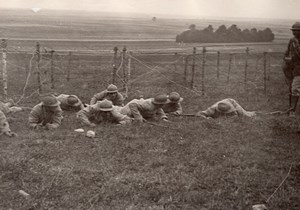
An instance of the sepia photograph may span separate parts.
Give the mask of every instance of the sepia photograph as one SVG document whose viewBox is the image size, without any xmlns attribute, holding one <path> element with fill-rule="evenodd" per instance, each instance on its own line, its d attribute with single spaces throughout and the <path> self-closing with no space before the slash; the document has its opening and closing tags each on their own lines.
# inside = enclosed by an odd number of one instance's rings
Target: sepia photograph
<svg viewBox="0 0 300 210">
<path fill-rule="evenodd" d="M 0 1 L 0 210 L 226 210 L 300 210 L 300 203 L 300 0 L 294 0 L 12 0 Z"/>
</svg>

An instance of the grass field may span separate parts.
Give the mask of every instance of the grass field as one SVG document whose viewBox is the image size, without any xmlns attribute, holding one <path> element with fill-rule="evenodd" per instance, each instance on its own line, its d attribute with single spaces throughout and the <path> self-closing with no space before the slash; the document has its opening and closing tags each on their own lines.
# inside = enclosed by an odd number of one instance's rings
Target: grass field
<svg viewBox="0 0 300 210">
<path fill-rule="evenodd" d="M 250 209 L 253 204 L 266 204 L 268 209 L 277 210 L 286 209 L 295 210 L 300 208 L 299 190 L 300 176 L 299 135 L 295 134 L 299 121 L 283 116 L 259 116 L 252 119 L 240 118 L 225 118 L 210 120 L 188 117 L 170 117 L 171 123 L 158 122 L 159 126 L 140 124 L 121 126 L 104 124 L 96 127 L 96 138 L 90 139 L 73 131 L 81 126 L 75 118 L 75 113 L 65 112 L 62 126 L 54 131 L 30 131 L 27 125 L 28 111 L 9 116 L 17 118 L 11 123 L 11 129 L 19 134 L 19 138 L 0 137 L 0 209 L 169 209 Z M 183 79 L 184 66 L 183 59 L 184 53 L 177 48 L 179 55 L 146 54 L 139 53 L 137 49 L 149 49 L 149 41 L 144 46 L 135 41 L 136 50 L 133 55 L 131 70 L 131 81 L 126 102 L 142 93 L 147 98 L 159 93 L 179 92 L 184 98 L 182 105 L 185 113 L 193 113 L 206 108 L 218 100 L 228 97 L 238 100 L 243 107 L 248 110 L 270 111 L 283 110 L 288 107 L 288 93 L 280 67 L 283 49 L 283 45 L 252 45 L 249 59 L 248 82 L 244 86 L 244 54 L 235 53 L 228 82 L 228 52 L 243 52 L 244 47 L 222 46 L 220 78 L 216 78 L 216 54 L 209 54 L 207 58 L 205 80 L 205 94 L 202 95 L 201 55 L 196 63 L 195 89 L 190 91 L 191 69 L 189 65 L 187 81 Z M 62 55 L 55 55 L 55 90 L 50 90 L 49 55 L 43 54 L 41 65 L 45 82 L 43 92 L 50 92 L 77 94 L 87 104 L 93 94 L 104 89 L 111 80 L 111 54 L 97 54 L 82 56 L 75 53 L 71 63 L 70 82 L 66 80 L 68 65 L 68 59 Z M 12 44 L 12 51 L 8 53 L 9 95 L 16 100 L 22 95 L 31 55 L 15 54 L 19 45 L 21 49 L 34 49 L 34 46 L 22 40 L 21 45 Z M 264 89 L 262 51 L 279 52 L 272 54 L 266 95 Z M 76 48 L 69 43 L 52 41 L 46 48 L 55 48 L 92 49 L 86 42 L 77 42 Z M 25 95 L 29 96 L 37 88 L 36 75 L 32 72 Z M 35 94 L 19 102 L 24 106 L 33 106 L 39 102 L 39 97 Z M 174 48 L 173 43 L 168 46 L 158 42 L 157 46 L 150 49 L 159 50 Z M 77 18 L 84 21 L 84 26 L 96 20 L 85 17 Z M 112 49 L 119 42 L 107 42 L 107 49 Z M 33 24 L 29 15 L 25 18 L 20 15 L 20 19 Z M 14 31 L 11 36 L 18 37 L 25 34 Z M 60 19 L 58 15 L 49 19 L 45 14 L 44 20 Z M 152 35 L 151 38 L 168 38 L 163 35 Z M 28 193 L 28 197 L 21 195 L 18 190 L 23 190 Z M 53 33 L 49 38 L 61 38 L 59 34 Z M 289 26 L 279 24 L 273 27 L 284 28 Z M 69 37 L 80 39 L 74 32 Z M 117 83 L 120 88 L 123 84 L 118 78 Z M 44 36 L 41 31 L 41 35 L 35 34 L 32 38 Z M 256 63 L 257 54 L 260 59 L 257 68 Z M 214 52 L 217 48 L 212 47 L 207 50 Z M 5 16 L 17 21 L 18 17 Z M 137 19 L 135 25 L 144 24 Z M 75 30 L 82 30 L 77 23 Z M 36 63 L 32 62 L 32 71 Z M 263 28 L 266 23 L 260 23 Z M 122 70 L 117 73 L 122 76 Z"/>
</svg>

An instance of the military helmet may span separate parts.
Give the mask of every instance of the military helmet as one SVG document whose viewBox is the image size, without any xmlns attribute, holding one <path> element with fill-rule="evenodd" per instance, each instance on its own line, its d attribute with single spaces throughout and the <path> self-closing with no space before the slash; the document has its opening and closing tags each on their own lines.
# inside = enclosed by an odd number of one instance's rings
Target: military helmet
<svg viewBox="0 0 300 210">
<path fill-rule="evenodd" d="M 105 99 L 101 101 L 99 101 L 98 100 L 97 105 L 100 111 L 112 111 L 113 109 L 113 107 L 112 102 L 106 99 Z"/>
<path fill-rule="evenodd" d="M 153 100 L 151 100 L 153 104 L 165 104 L 169 102 L 167 95 L 161 94 L 163 95 L 158 95 L 153 98 L 151 99 Z"/>
<path fill-rule="evenodd" d="M 51 96 L 45 96 L 42 100 L 42 104 L 43 106 L 52 107 L 56 107 L 60 105 L 60 102 L 55 98 L 57 97 Z"/>
<path fill-rule="evenodd" d="M 116 86 L 112 84 L 110 84 L 107 88 L 107 92 L 110 93 L 114 93 L 118 92 L 118 90 L 117 86 Z"/>
<path fill-rule="evenodd" d="M 291 30 L 294 31 L 300 31 L 300 22 L 297 22 L 293 24 Z"/>
<path fill-rule="evenodd" d="M 79 106 L 81 104 L 77 97 L 73 95 L 69 95 L 67 98 L 67 104 L 71 105 L 72 106 Z"/>
<path fill-rule="evenodd" d="M 231 106 L 230 105 L 226 103 L 220 102 L 219 104 L 218 102 L 217 109 L 218 111 L 222 113 L 227 113 L 231 110 Z"/>
<path fill-rule="evenodd" d="M 172 92 L 170 93 L 168 98 L 169 98 L 170 103 L 178 103 L 182 101 L 183 99 L 184 98 L 180 97 L 179 93 L 175 92 Z"/>
</svg>

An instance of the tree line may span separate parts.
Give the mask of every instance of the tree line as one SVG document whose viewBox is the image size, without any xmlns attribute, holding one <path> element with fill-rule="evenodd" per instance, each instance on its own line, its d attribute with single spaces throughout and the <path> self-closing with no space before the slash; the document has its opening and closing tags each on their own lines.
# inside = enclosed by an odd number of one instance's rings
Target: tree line
<svg viewBox="0 0 300 210">
<path fill-rule="evenodd" d="M 202 30 L 197 30 L 195 24 L 190 24 L 189 29 L 176 36 L 176 42 L 191 43 L 205 43 L 222 42 L 226 43 L 231 42 L 272 42 L 274 39 L 274 35 L 271 29 L 267 28 L 263 30 L 258 30 L 255 28 L 242 30 L 234 24 L 227 28 L 225 25 L 221 25 L 218 29 L 214 31 L 212 24 Z"/>
</svg>

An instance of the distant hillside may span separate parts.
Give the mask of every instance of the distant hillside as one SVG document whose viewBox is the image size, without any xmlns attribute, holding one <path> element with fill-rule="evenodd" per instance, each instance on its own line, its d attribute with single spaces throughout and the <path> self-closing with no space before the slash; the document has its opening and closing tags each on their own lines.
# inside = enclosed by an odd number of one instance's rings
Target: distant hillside
<svg viewBox="0 0 300 210">
<path fill-rule="evenodd" d="M 184 31 L 193 23 L 202 31 L 210 24 L 214 29 L 222 25 L 230 25 L 237 24 L 241 29 L 250 28 L 255 28 L 259 31 L 269 27 L 275 35 L 275 41 L 283 40 L 285 43 L 292 34 L 289 29 L 294 21 L 290 20 L 278 20 L 228 19 L 206 19 L 202 18 L 194 19 L 187 19 L 179 17 L 173 19 L 156 16 L 156 21 L 152 20 L 153 16 L 147 16 L 139 17 L 135 15 L 112 13 L 77 11 L 68 11 L 42 10 L 36 13 L 30 10 L 4 10 L 0 9 L 0 38 L 19 38 L 42 39 L 82 39 L 105 40 L 147 40 L 152 39 L 173 41 L 176 35 Z"/>
</svg>

